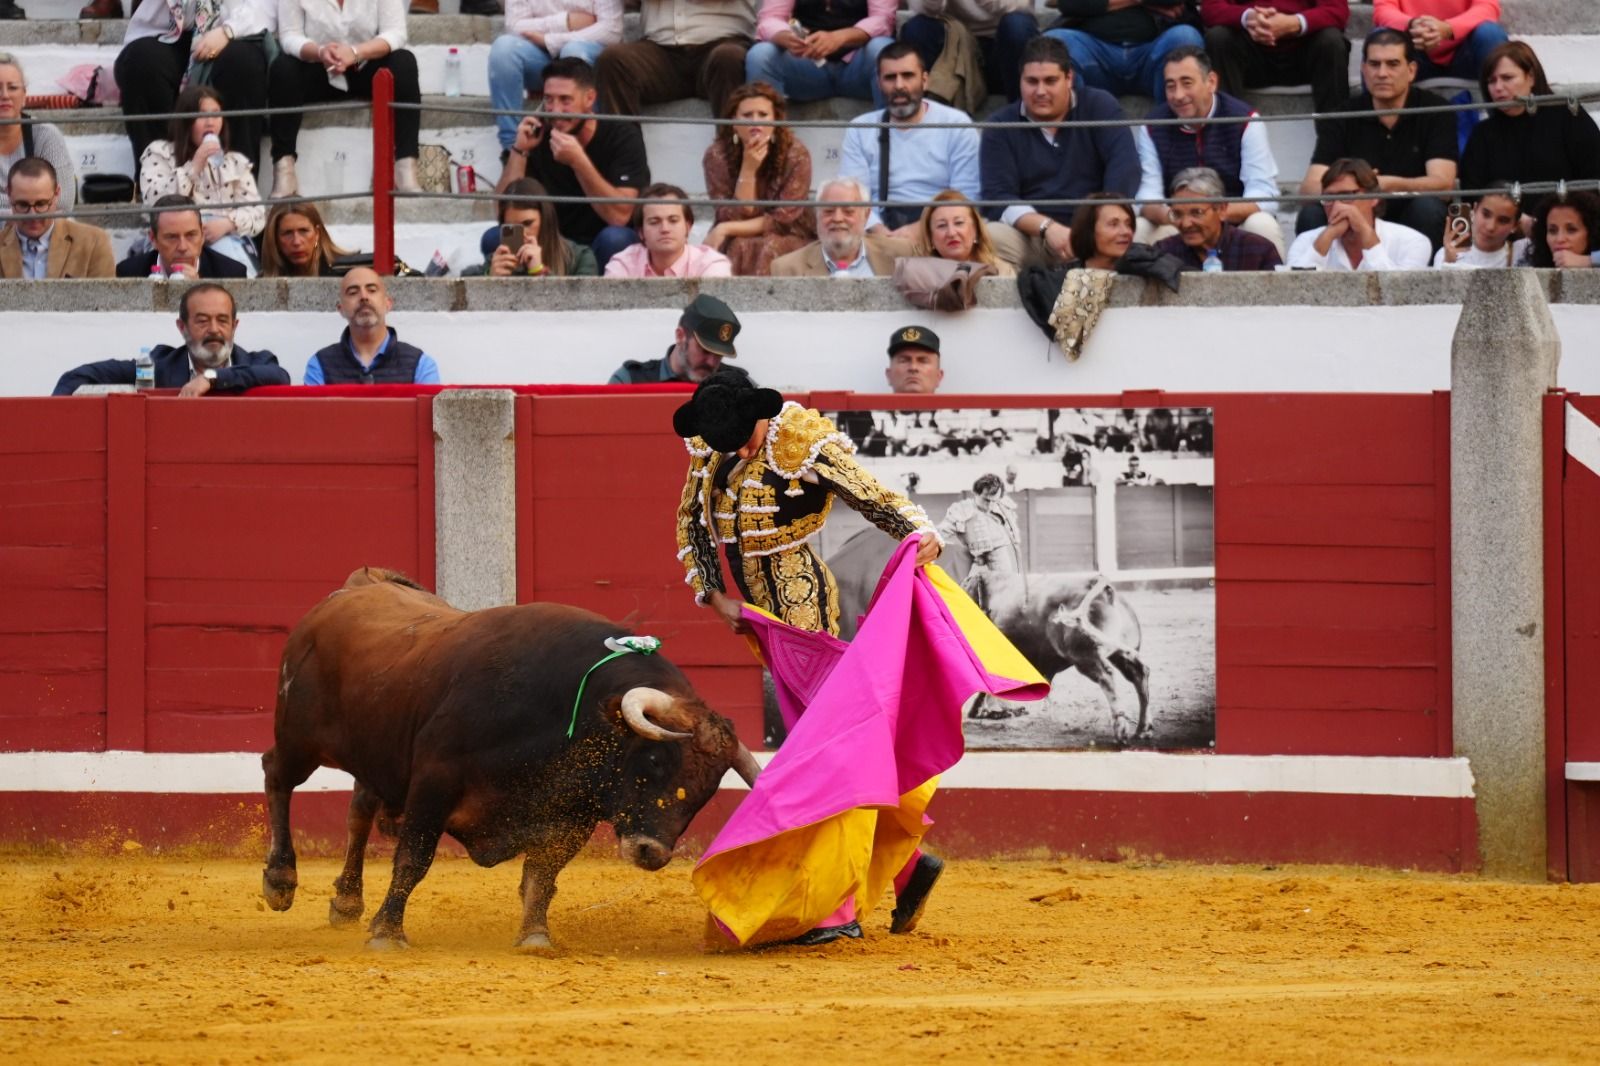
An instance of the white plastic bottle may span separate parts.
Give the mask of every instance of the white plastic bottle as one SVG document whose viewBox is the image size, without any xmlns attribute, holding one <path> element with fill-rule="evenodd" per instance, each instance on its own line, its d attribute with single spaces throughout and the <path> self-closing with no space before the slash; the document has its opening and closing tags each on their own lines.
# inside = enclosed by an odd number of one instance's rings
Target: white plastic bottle
<svg viewBox="0 0 1600 1066">
<path fill-rule="evenodd" d="M 153 389 L 155 385 L 153 360 L 151 354 L 151 348 L 147 346 L 141 348 L 138 356 L 135 361 L 135 386 L 138 391 L 145 391 Z"/>
<path fill-rule="evenodd" d="M 216 133 L 206 133 L 203 138 L 203 142 L 213 144 L 219 149 L 208 157 L 207 164 L 213 186 L 220 188 L 222 183 L 222 175 L 223 155 L 220 148 L 220 141 Z"/>
<path fill-rule="evenodd" d="M 1217 273 L 1224 272 L 1224 265 L 1220 257 L 1219 249 L 1213 248 L 1208 251 L 1207 256 L 1202 265 L 1202 271 L 1208 273 Z"/>
<path fill-rule="evenodd" d="M 461 97 L 462 89 L 461 62 L 458 48 L 450 47 L 445 61 L 444 84 L 444 92 L 447 97 Z"/>
</svg>

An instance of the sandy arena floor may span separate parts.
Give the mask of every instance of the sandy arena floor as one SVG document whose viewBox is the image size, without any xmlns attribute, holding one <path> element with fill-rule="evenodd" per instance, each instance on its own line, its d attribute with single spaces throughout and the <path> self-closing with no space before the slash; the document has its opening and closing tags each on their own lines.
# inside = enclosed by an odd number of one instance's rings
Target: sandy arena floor
<svg viewBox="0 0 1600 1066">
<path fill-rule="evenodd" d="M 883 913 L 873 914 L 867 939 L 823 948 L 708 955 L 700 950 L 701 915 L 683 858 L 654 876 L 595 855 L 568 868 L 551 915 L 559 956 L 517 956 L 508 947 L 516 918 L 516 864 L 488 870 L 442 857 L 411 901 L 409 953 L 367 953 L 361 932 L 331 930 L 325 922 L 334 862 L 302 860 L 300 894 L 292 911 L 272 914 L 260 904 L 258 860 L 157 858 L 132 850 L 106 857 L 8 855 L 0 862 L 0 1046 L 17 1063 L 250 1062 L 716 1062 L 756 1064 L 1090 1061 L 1155 1062 L 1594 1062 L 1600 1059 L 1600 886 L 1525 884 L 1361 870 L 1060 861 L 952 862 L 917 933 L 890 938 Z M 369 913 L 387 880 L 387 863 L 376 863 L 367 884 Z"/>
</svg>

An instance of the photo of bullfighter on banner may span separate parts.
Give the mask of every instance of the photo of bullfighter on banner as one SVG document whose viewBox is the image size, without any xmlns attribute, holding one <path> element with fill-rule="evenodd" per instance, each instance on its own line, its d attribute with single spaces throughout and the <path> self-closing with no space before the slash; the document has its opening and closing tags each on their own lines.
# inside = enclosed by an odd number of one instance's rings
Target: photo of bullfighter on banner
<svg viewBox="0 0 1600 1066">
<path fill-rule="evenodd" d="M 1214 746 L 1216 693 L 1213 513 L 1213 421 L 1211 409 L 1010 409 L 826 411 L 855 442 L 859 454 L 885 484 L 906 492 L 933 519 L 947 547 L 939 562 L 1055 687 L 1047 701 L 1028 705 L 1003 703 L 987 696 L 968 705 L 964 722 L 967 746 L 980 749 L 1148 748 L 1190 750 Z M 835 507 L 817 546 L 839 583 L 841 636 L 850 639 L 893 545 L 847 507 Z"/>
</svg>

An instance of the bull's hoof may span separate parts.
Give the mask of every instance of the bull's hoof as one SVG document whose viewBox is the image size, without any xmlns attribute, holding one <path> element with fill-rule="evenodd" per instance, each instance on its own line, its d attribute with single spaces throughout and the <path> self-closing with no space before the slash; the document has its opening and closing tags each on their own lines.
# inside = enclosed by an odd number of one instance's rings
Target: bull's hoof
<svg viewBox="0 0 1600 1066">
<path fill-rule="evenodd" d="M 287 911 L 292 905 L 297 887 L 297 875 L 293 869 L 276 873 L 270 869 L 263 872 L 263 897 L 270 908 L 275 911 Z"/>
<path fill-rule="evenodd" d="M 402 932 L 390 935 L 375 935 L 369 938 L 365 946 L 367 950 L 377 952 L 403 951 L 409 949 L 410 944 Z"/>
<path fill-rule="evenodd" d="M 342 897 L 336 897 L 329 903 L 329 924 L 334 927 L 344 927 L 356 923 L 364 913 L 364 903 L 360 897 L 349 899 Z"/>
<path fill-rule="evenodd" d="M 517 952 L 527 954 L 538 954 L 547 953 L 555 950 L 553 943 L 547 933 L 538 932 L 529 934 L 518 941 L 514 948 Z"/>
</svg>

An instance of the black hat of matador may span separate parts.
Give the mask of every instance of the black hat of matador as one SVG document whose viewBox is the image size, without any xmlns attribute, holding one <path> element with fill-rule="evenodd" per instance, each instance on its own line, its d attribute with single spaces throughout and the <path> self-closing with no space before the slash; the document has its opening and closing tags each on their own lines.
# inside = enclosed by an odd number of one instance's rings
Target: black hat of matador
<svg viewBox="0 0 1600 1066">
<path fill-rule="evenodd" d="M 720 452 L 735 452 L 748 442 L 759 420 L 777 416 L 784 401 L 777 390 L 757 387 L 745 372 L 736 368 L 723 367 L 699 384 L 690 401 L 678 408 L 673 417 L 674 430 L 683 438 L 700 437 L 710 447 Z"/>
</svg>

